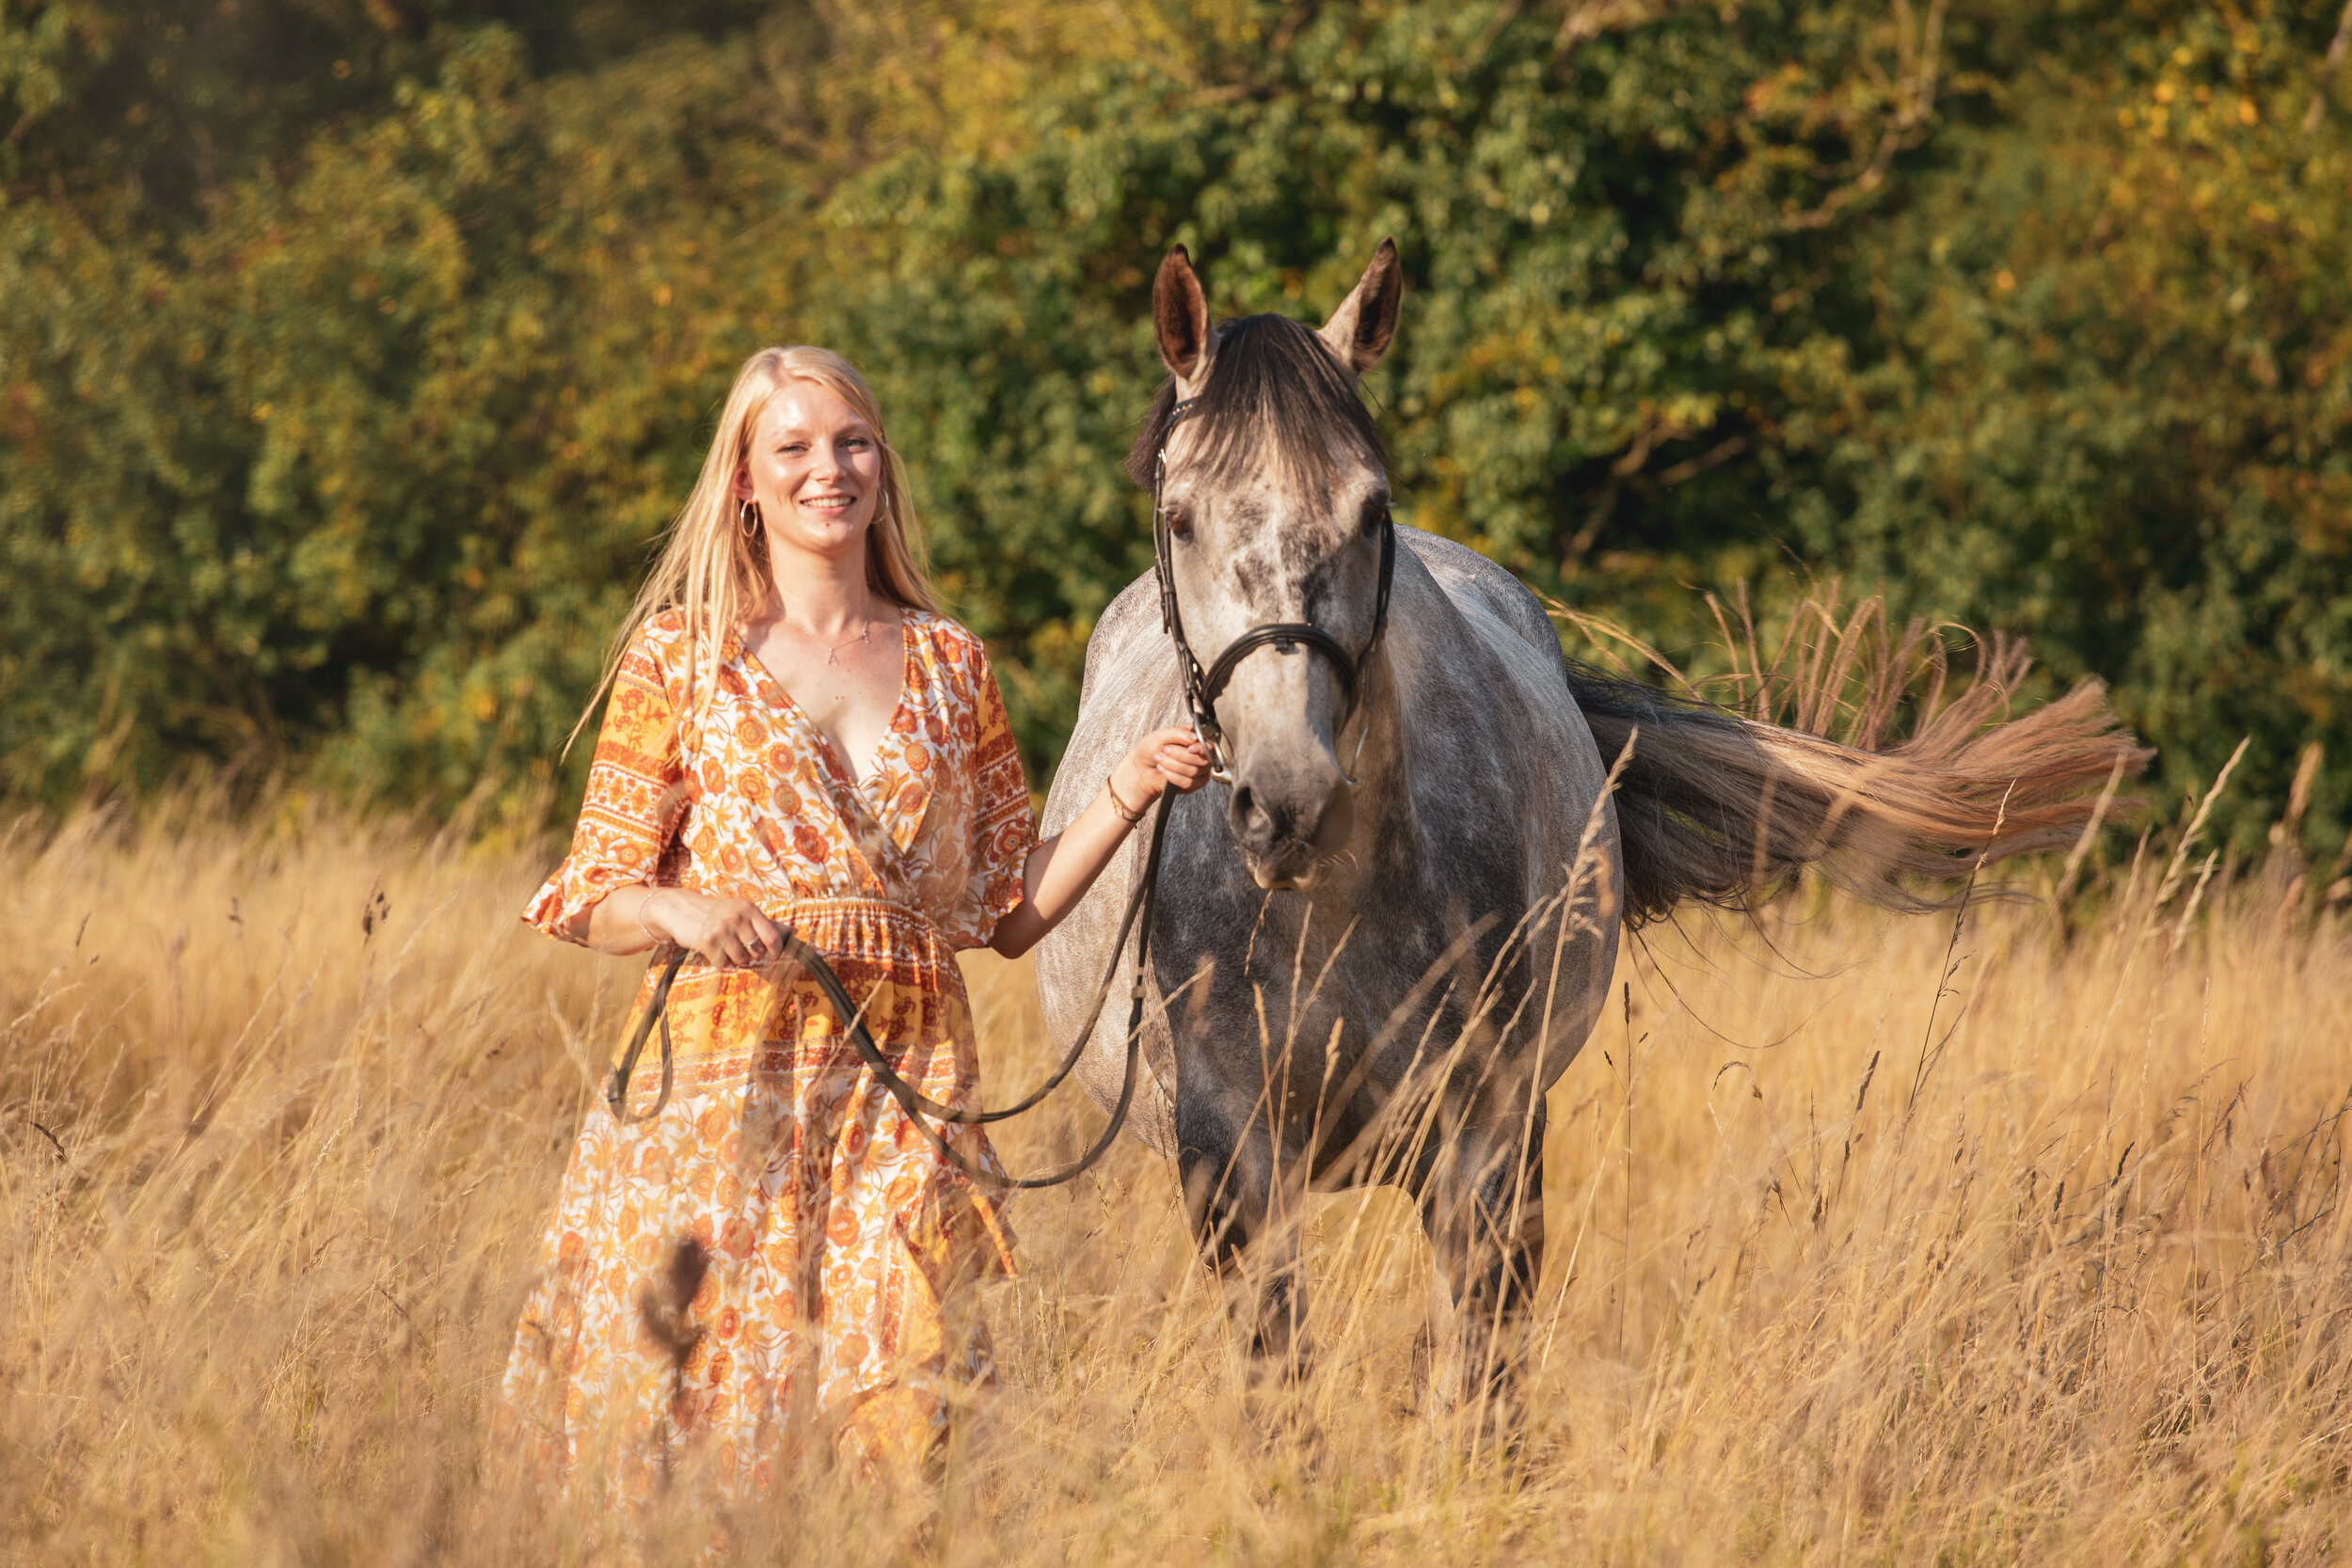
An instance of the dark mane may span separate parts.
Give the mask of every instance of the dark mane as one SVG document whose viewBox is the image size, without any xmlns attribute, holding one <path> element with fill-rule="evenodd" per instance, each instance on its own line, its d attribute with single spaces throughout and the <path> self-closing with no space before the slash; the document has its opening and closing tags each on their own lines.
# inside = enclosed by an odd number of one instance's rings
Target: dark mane
<svg viewBox="0 0 2352 1568">
<path fill-rule="evenodd" d="M 1356 382 L 1311 330 L 1286 316 L 1263 314 L 1220 324 L 1209 377 L 1187 421 L 1200 425 L 1206 443 L 1198 455 L 1213 479 L 1226 479 L 1270 459 L 1313 481 L 1328 480 L 1346 447 L 1385 468 L 1385 450 Z M 1127 459 L 1126 471 L 1136 483 L 1148 488 L 1176 398 L 1172 378 L 1161 385 Z"/>
</svg>

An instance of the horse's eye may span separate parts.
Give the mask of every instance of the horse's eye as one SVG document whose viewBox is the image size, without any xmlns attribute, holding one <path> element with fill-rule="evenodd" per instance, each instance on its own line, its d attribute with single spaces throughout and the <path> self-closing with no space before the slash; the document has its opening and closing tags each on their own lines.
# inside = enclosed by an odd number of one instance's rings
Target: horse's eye
<svg viewBox="0 0 2352 1568">
<path fill-rule="evenodd" d="M 1170 502 L 1164 505 L 1163 514 L 1170 534 L 1179 538 L 1189 538 L 1192 529 L 1192 519 L 1189 511 L 1180 503 Z"/>
<path fill-rule="evenodd" d="M 1384 497 L 1376 497 L 1367 500 L 1364 504 L 1359 522 L 1361 533 L 1375 537 L 1389 515 L 1390 508 L 1388 499 Z"/>
</svg>

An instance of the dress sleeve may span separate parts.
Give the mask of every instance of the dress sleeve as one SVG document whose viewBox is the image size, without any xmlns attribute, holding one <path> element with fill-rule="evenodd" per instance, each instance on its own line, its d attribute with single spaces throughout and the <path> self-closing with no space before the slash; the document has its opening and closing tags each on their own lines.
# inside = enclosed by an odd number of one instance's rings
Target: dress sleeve
<svg viewBox="0 0 2352 1568">
<path fill-rule="evenodd" d="M 1035 837 L 1034 815 L 1018 749 L 997 682 L 982 655 L 975 673 L 976 732 L 973 754 L 977 777 L 970 831 L 972 835 L 969 879 L 952 935 L 957 946 L 987 946 L 1000 919 L 1024 900 L 1025 862 Z"/>
<path fill-rule="evenodd" d="M 681 758 L 680 737 L 659 662 L 647 635 L 641 631 L 624 657 L 606 708 L 570 852 L 522 913 L 527 923 L 561 940 L 585 943 L 591 911 L 608 895 L 620 887 L 654 881 L 660 863 L 687 811 L 690 795 Z"/>
</svg>

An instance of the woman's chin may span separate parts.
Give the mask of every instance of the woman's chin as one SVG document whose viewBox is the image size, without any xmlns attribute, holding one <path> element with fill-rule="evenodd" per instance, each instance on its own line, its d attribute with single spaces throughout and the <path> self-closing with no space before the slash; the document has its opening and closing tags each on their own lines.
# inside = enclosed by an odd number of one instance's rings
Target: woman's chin
<svg viewBox="0 0 2352 1568">
<path fill-rule="evenodd" d="M 782 533 L 782 543 L 794 552 L 833 560 L 861 549 L 869 519 L 799 514 L 788 519 L 781 530 L 771 530 L 771 535 Z"/>
</svg>

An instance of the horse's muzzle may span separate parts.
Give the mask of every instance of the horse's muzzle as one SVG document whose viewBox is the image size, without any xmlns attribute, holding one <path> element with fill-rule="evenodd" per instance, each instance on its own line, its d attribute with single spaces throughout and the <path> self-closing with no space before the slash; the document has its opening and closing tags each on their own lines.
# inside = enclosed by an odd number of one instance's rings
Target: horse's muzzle
<svg viewBox="0 0 2352 1568">
<path fill-rule="evenodd" d="M 1237 770 L 1229 813 L 1231 827 L 1253 879 L 1263 890 L 1311 888 L 1323 864 L 1344 848 L 1354 829 L 1354 793 L 1336 768 L 1245 767 Z"/>
</svg>

